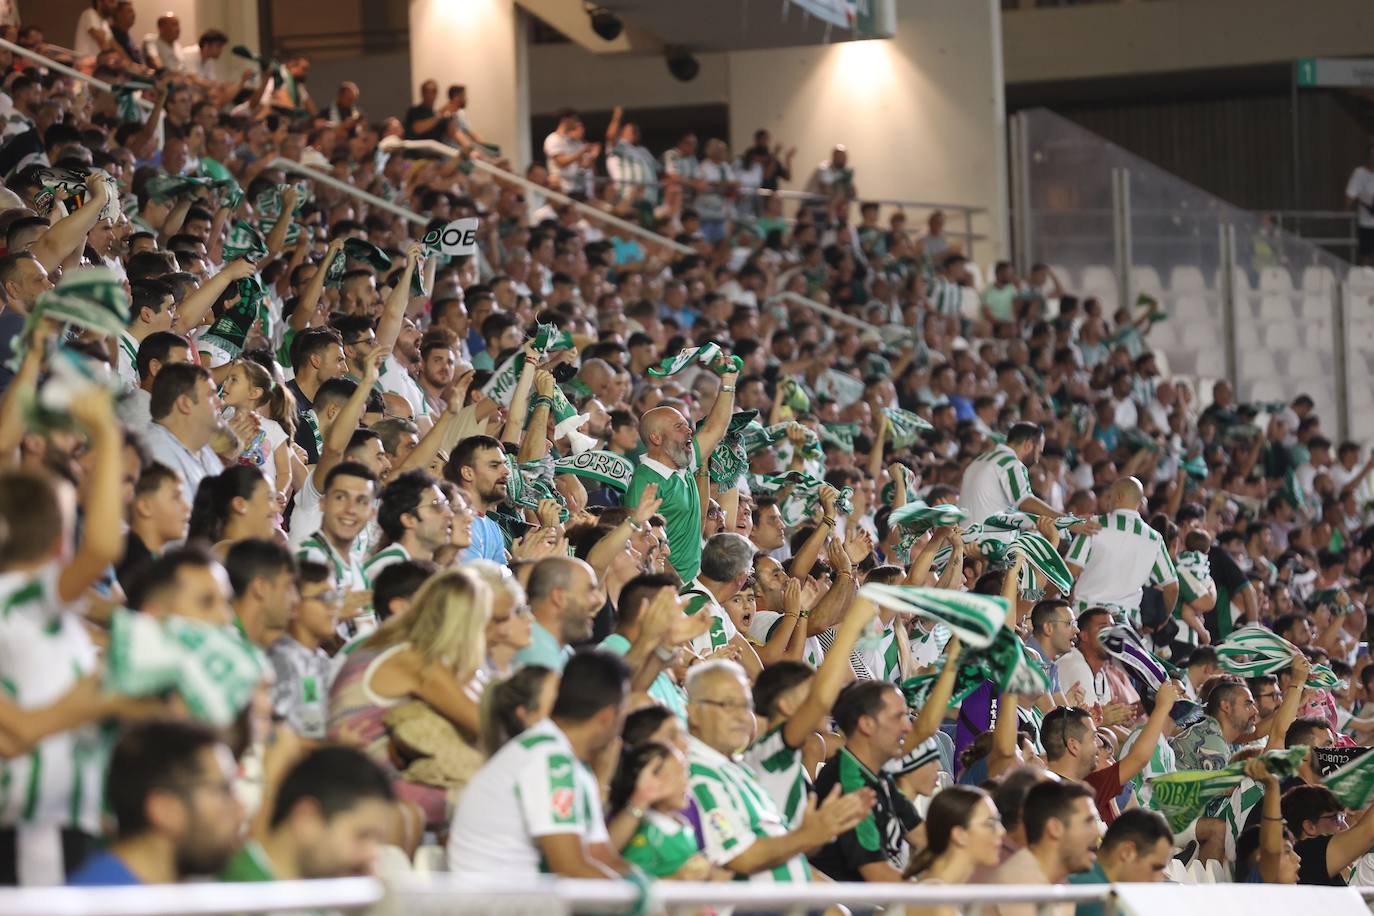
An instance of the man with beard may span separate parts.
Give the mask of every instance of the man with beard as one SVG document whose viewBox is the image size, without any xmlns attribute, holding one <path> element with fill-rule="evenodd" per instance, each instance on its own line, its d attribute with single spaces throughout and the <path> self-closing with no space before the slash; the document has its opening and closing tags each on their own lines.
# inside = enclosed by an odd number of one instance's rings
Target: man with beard
<svg viewBox="0 0 1374 916">
<path fill-rule="evenodd" d="M 419 383 L 429 413 L 436 414 L 442 412 L 446 404 L 444 395 L 455 377 L 456 356 L 453 348 L 445 337 L 433 336 L 423 340 L 420 349 L 421 357 Z"/>
<path fill-rule="evenodd" d="M 566 662 L 574 654 L 573 645 L 591 639 L 594 617 L 605 601 L 605 596 L 590 565 L 581 560 L 565 557 L 548 557 L 538 562 L 531 571 L 527 588 L 527 593 L 533 617 L 531 643 L 515 655 L 515 666 L 540 665 L 561 673 Z"/>
<path fill-rule="evenodd" d="M 721 376 L 719 394 L 700 430 L 695 431 L 689 420 L 677 409 L 665 406 L 647 411 L 640 420 L 640 436 L 647 450 L 637 467 L 625 497 L 626 505 L 636 505 L 648 484 L 658 484 L 658 497 L 662 502 L 659 513 L 666 519 L 670 550 L 670 563 L 685 584 L 695 579 L 700 568 L 702 545 L 702 506 L 695 472 L 703 456 L 709 456 L 726 431 L 732 414 L 737 373 L 730 371 Z"/>
<path fill-rule="evenodd" d="M 1227 682 L 1216 686 L 1207 697 L 1206 716 L 1200 721 L 1177 735 L 1170 743 L 1176 755 L 1179 770 L 1218 770 L 1228 764 L 1242 736 L 1252 733 L 1259 719 L 1259 712 L 1249 689 L 1244 684 Z"/>
<path fill-rule="evenodd" d="M 510 471 L 501 442 L 491 436 L 473 436 L 458 442 L 445 468 L 445 477 L 457 485 L 474 515 L 471 526 L 471 543 L 462 553 L 460 560 L 485 559 L 504 564 L 506 560 L 505 538 L 496 522 L 487 517 L 487 513 L 506 498 Z"/>
<path fill-rule="evenodd" d="M 269 824 L 238 851 L 220 877 L 226 881 L 270 881 L 345 877 L 371 874 L 376 852 L 386 835 L 383 826 L 390 820 L 393 795 L 390 780 L 365 754 L 353 748 L 338 746 L 317 749 L 290 769 L 276 793 Z"/>
<path fill-rule="evenodd" d="M 116 840 L 107 850 L 92 857 L 69 879 L 68 885 L 85 887 L 178 883 L 191 877 L 215 874 L 225 865 L 237 846 L 244 813 L 233 792 L 232 780 L 235 768 L 231 752 L 208 727 L 188 722 L 160 721 L 136 726 L 127 731 L 113 751 L 108 771 L 106 799 L 118 825 Z"/>
<path fill-rule="evenodd" d="M 421 363 L 419 344 L 421 333 L 410 319 L 402 317 L 392 354 L 385 360 L 379 381 L 384 392 L 402 397 L 409 403 L 412 416 L 418 426 L 427 423 L 431 414 L 425 394 L 411 373 L 410 367 L 419 367 Z"/>
</svg>

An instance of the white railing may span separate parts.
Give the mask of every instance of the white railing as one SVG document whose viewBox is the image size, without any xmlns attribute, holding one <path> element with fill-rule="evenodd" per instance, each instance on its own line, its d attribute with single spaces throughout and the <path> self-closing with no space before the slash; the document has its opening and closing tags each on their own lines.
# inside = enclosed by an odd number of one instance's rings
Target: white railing
<svg viewBox="0 0 1374 916">
<path fill-rule="evenodd" d="M 476 878 L 439 874 L 387 882 L 368 878 L 228 884 L 195 884 L 102 888 L 29 888 L 0 890 L 0 913 L 10 916 L 216 916 L 222 914 L 328 910 L 347 913 L 384 912 L 420 916 L 431 913 L 512 913 L 549 912 L 588 913 L 626 910 L 642 903 L 639 890 L 627 882 L 491 876 Z M 853 907 L 898 906 L 950 906 L 975 910 L 998 904 L 1027 903 L 1046 913 L 1055 905 L 1110 901 L 1116 894 L 1116 885 L 1060 885 L 1052 886 L 825 883 L 800 884 L 660 882 L 651 885 L 648 912 L 674 911 L 706 906 L 786 913 L 813 911 L 837 904 Z M 1356 887 L 1356 891 L 1367 900 L 1374 898 L 1374 887 Z M 1181 900 L 1186 900 L 1190 886 L 1174 885 Z"/>
<path fill-rule="evenodd" d="M 369 204 L 373 207 L 384 210 L 402 218 L 414 225 L 424 226 L 428 221 L 426 218 L 408 209 L 356 187 L 325 172 L 282 157 L 276 157 L 269 163 L 269 167 L 291 172 L 321 183 Z"/>
<path fill-rule="evenodd" d="M 50 69 L 89 84 L 105 92 L 112 92 L 115 88 L 109 83 L 82 72 L 48 57 L 4 39 L 0 39 L 0 47 L 41 64 Z M 150 109 L 154 106 L 144 99 L 136 97 L 137 104 L 146 109 Z"/>
</svg>

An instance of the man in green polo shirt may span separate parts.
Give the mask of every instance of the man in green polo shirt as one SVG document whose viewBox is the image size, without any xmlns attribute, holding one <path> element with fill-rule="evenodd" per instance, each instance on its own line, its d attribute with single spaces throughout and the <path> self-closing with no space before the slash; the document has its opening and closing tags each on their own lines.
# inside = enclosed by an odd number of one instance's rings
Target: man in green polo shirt
<svg viewBox="0 0 1374 916">
<path fill-rule="evenodd" d="M 1085 885 L 1120 883 L 1156 883 L 1164 880 L 1164 872 L 1172 853 L 1173 835 L 1164 817 L 1159 812 L 1136 808 L 1122 813 L 1107 829 L 1097 853 L 1096 862 L 1089 871 L 1072 875 L 1068 879 L 1070 884 Z M 1101 902 L 1095 902 L 1077 904 L 1076 916 L 1102 916 L 1106 909 Z"/>
<path fill-rule="evenodd" d="M 670 563 L 685 584 L 694 580 L 699 572 L 702 544 L 702 511 L 701 496 L 695 475 L 701 462 L 707 460 L 726 431 L 733 412 L 736 372 L 722 374 L 720 392 L 700 430 L 695 431 L 687 417 L 673 407 L 658 407 L 646 412 L 640 420 L 640 437 L 646 446 L 624 499 L 624 505 L 635 505 L 649 484 L 658 483 L 658 497 L 662 502 L 659 512 L 666 521 L 670 552 Z"/>
<path fill-rule="evenodd" d="M 378 846 L 385 840 L 385 824 L 390 823 L 393 794 L 389 777 L 362 752 L 350 747 L 323 747 L 306 756 L 288 772 L 276 795 L 268 828 L 248 840 L 222 872 L 221 880 L 236 882 L 331 878 L 370 874 Z"/>
</svg>

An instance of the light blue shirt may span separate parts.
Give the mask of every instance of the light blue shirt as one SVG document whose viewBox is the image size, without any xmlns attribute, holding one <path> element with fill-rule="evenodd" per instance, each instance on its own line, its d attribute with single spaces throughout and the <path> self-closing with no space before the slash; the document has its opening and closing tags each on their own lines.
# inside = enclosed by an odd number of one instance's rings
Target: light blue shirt
<svg viewBox="0 0 1374 916">
<path fill-rule="evenodd" d="M 460 554 L 463 562 L 478 559 L 485 559 L 504 565 L 506 561 L 505 546 L 505 539 L 499 526 L 484 515 L 479 515 L 474 518 L 470 531 L 471 545 Z"/>
<path fill-rule="evenodd" d="M 687 717 L 687 710 L 685 696 L 681 689 L 665 671 L 661 671 L 647 690 L 648 694 L 666 708 L 677 715 L 685 724 Z M 627 654 L 631 647 L 630 642 L 623 636 L 617 633 L 613 633 L 601 642 L 597 647 L 623 657 Z"/>
<path fill-rule="evenodd" d="M 536 618 L 531 625 L 531 641 L 529 645 L 518 652 L 514 659 L 515 667 L 539 665 L 561 674 L 568 658 L 574 653 L 570 646 L 563 646 Z"/>
</svg>

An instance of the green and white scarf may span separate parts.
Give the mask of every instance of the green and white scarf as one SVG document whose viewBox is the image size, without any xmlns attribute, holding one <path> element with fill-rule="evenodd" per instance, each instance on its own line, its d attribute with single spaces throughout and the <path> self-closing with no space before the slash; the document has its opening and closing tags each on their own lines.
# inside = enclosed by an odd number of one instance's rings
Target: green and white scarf
<svg viewBox="0 0 1374 916">
<path fill-rule="evenodd" d="M 1025 555 L 1026 562 L 1021 571 L 1018 585 L 1022 592 L 1031 592 L 1035 590 L 1043 590 L 1046 583 L 1053 585 L 1061 595 L 1069 595 L 1073 587 L 1073 576 L 1064 561 L 1045 537 L 1037 532 L 1021 532 L 1013 539 L 1004 556 L 1009 561 L 1018 555 Z"/>
<path fill-rule="evenodd" d="M 1244 769 L 1247 761 L 1237 761 L 1217 770 L 1209 771 L 1196 770 L 1171 773 L 1149 778 L 1151 808 L 1163 814 L 1175 833 L 1181 832 L 1201 816 L 1211 800 L 1229 795 L 1245 782 Z M 1291 748 L 1264 752 L 1259 756 L 1269 771 L 1281 780 L 1293 775 L 1306 757 L 1309 749 L 1305 745 Z"/>
<path fill-rule="evenodd" d="M 919 440 L 920 432 L 933 430 L 933 426 L 916 414 L 893 405 L 882 409 L 887 422 L 888 438 L 894 448 L 908 448 Z"/>
<path fill-rule="evenodd" d="M 853 423 L 826 423 L 821 426 L 819 433 L 821 441 L 830 443 L 848 454 L 854 454 L 854 441 L 860 430 L 859 424 Z"/>
<path fill-rule="evenodd" d="M 676 375 L 695 364 L 699 364 L 709 367 L 721 354 L 721 347 L 712 341 L 700 347 L 684 349 L 674 356 L 662 360 L 659 366 L 648 368 L 647 374 L 654 377 L 666 377 Z"/>
<path fill-rule="evenodd" d="M 989 596 L 938 588 L 870 583 L 860 588 L 858 595 L 883 607 L 901 614 L 916 616 L 947 625 L 966 646 L 979 649 L 987 648 L 1004 625 L 1009 608 L 1007 600 L 999 596 Z"/>
<path fill-rule="evenodd" d="M 555 474 L 568 473 L 598 482 L 622 493 L 627 491 L 634 473 L 635 465 L 624 457 L 608 451 L 591 450 L 554 460 L 553 465 Z"/>
</svg>

